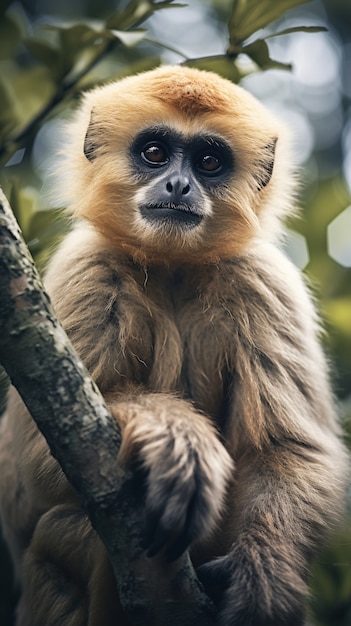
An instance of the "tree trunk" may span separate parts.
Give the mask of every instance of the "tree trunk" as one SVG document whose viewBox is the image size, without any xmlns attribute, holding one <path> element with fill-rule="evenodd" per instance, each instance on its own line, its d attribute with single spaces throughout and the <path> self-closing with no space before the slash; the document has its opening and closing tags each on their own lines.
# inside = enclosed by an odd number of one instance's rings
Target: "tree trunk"
<svg viewBox="0 0 351 626">
<path fill-rule="evenodd" d="M 137 626 L 180 626 L 210 626 L 214 624 L 214 608 L 197 579 L 187 553 L 170 565 L 161 556 L 149 560 L 141 548 L 141 530 L 143 511 L 143 495 L 132 474 L 121 470 L 116 460 L 121 437 L 118 425 L 111 417 L 100 394 L 57 320 L 5 196 L 0 189 L 0 361 L 47 441 L 53 454 L 62 467 L 105 546 L 114 570 L 122 604 L 131 624 Z"/>
</svg>

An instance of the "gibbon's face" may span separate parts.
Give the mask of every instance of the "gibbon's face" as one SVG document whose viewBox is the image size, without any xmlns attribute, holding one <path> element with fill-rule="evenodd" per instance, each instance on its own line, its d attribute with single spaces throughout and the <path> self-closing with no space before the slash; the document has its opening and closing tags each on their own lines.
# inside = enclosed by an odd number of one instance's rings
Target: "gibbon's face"
<svg viewBox="0 0 351 626">
<path fill-rule="evenodd" d="M 168 261 L 172 259 L 185 259 L 194 262 L 213 261 L 241 253 L 247 244 L 265 231 L 271 237 L 278 214 L 287 211 L 281 184 L 287 177 L 282 168 L 281 129 L 263 106 L 241 88 L 212 73 L 177 66 L 159 68 L 97 89 L 86 95 L 84 103 L 71 134 L 70 180 L 67 194 L 74 212 L 86 219 L 117 246 L 146 261 Z"/>
<path fill-rule="evenodd" d="M 153 228 L 171 232 L 176 229 L 182 233 L 191 229 L 199 228 L 202 221 L 212 214 L 211 194 L 221 189 L 233 174 L 234 159 L 231 149 L 221 138 L 211 135 L 198 134 L 186 136 L 169 127 L 156 126 L 141 131 L 136 137 L 131 148 L 132 168 L 143 183 L 136 195 L 138 209 L 141 217 Z"/>
</svg>

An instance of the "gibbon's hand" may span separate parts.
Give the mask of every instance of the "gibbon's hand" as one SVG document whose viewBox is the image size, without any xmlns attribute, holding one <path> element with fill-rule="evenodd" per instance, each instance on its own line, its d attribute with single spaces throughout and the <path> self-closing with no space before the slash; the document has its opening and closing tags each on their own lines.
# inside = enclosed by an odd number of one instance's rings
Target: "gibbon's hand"
<svg viewBox="0 0 351 626">
<path fill-rule="evenodd" d="M 243 546 L 237 546 L 230 554 L 213 560 L 200 566 L 196 571 L 198 577 L 203 584 L 206 592 L 213 600 L 218 607 L 219 615 L 218 622 L 219 626 L 275 626 L 304 626 L 304 620 L 305 610 L 303 598 L 305 594 L 305 584 L 291 568 L 295 563 L 288 564 L 283 557 L 276 560 L 269 553 L 263 554 L 259 545 L 247 549 Z"/>
<path fill-rule="evenodd" d="M 189 449 L 181 460 L 176 458 L 173 449 L 173 442 L 170 442 L 160 454 L 160 464 L 165 467 L 163 472 L 156 471 L 156 477 L 152 478 L 155 473 L 155 469 L 151 467 L 146 480 L 147 489 L 146 498 L 146 519 L 143 546 L 150 558 L 163 551 L 168 561 L 177 560 L 197 536 L 202 535 L 206 532 L 206 520 L 213 515 L 211 501 L 209 496 L 211 489 L 205 478 L 200 459 L 195 451 Z M 164 466 L 169 462 L 169 467 Z"/>
<path fill-rule="evenodd" d="M 150 558 L 163 551 L 168 560 L 175 560 L 183 553 L 192 541 L 210 533 L 222 512 L 227 480 L 233 473 L 233 463 L 211 424 L 204 416 L 198 414 L 191 406 L 180 400 L 173 401 L 173 406 L 166 413 L 164 405 L 160 411 L 139 406 L 129 419 L 123 433 L 120 457 L 123 462 L 141 465 L 146 477 L 146 518 L 143 544 Z"/>
</svg>

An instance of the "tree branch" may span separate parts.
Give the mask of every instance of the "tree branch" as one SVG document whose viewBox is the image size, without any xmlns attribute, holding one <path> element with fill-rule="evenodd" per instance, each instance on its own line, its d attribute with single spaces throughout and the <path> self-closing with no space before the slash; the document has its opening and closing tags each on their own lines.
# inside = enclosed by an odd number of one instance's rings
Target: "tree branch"
<svg viewBox="0 0 351 626">
<path fill-rule="evenodd" d="M 143 493 L 132 474 L 122 471 L 116 460 L 121 437 L 118 425 L 111 417 L 96 386 L 76 354 L 63 330 L 56 319 L 48 297 L 43 290 L 41 282 L 5 196 L 0 190 L 0 361 L 20 394 L 68 479 L 75 489 L 83 506 L 105 546 L 113 567 L 122 604 L 132 626 L 176 626 L 214 625 L 214 607 L 203 591 L 196 577 L 188 553 L 172 564 L 166 563 L 162 555 L 152 559 L 147 558 L 141 546 L 141 531 L 143 516 Z"/>
</svg>

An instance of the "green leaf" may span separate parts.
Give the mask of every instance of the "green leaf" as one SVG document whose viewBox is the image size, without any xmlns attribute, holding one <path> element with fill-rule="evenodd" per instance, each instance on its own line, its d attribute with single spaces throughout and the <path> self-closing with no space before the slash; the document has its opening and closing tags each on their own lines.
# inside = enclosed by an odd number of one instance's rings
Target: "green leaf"
<svg viewBox="0 0 351 626">
<path fill-rule="evenodd" d="M 229 51 L 235 53 L 238 45 L 242 43 L 260 29 L 265 27 L 284 15 L 289 10 L 302 4 L 306 4 L 309 0 L 281 0 L 273 2 L 269 0 L 234 0 L 232 11 L 228 23 L 230 42 Z"/>
<path fill-rule="evenodd" d="M 23 234 L 25 240 L 36 263 L 43 267 L 49 256 L 53 248 L 69 230 L 70 226 L 70 221 L 67 216 L 66 209 L 58 208 L 41 209 L 40 181 L 35 182 L 28 171 L 21 165 L 17 171 L 17 175 L 10 177 L 9 185 L 7 189 L 7 193 L 10 203 Z M 26 178 L 29 184 L 26 184 Z"/>
<path fill-rule="evenodd" d="M 24 126 L 45 107 L 53 97 L 56 92 L 56 85 L 53 80 L 49 70 L 43 66 L 36 66 L 38 67 L 26 68 L 15 77 L 14 84 L 14 88 L 17 99 L 17 106 L 19 113 L 21 124 Z"/>
<path fill-rule="evenodd" d="M 69 232 L 70 224 L 63 210 L 53 209 L 39 211 L 34 214 L 31 224 L 33 231 L 34 237 L 28 240 L 28 246 L 33 257 L 39 269 L 43 269 L 51 255 L 53 250 L 66 234 Z"/>
<path fill-rule="evenodd" d="M 38 191 L 32 187 L 23 186 L 23 182 L 18 179 L 13 179 L 11 192 L 9 199 L 13 211 L 20 226 L 24 238 L 27 242 L 31 222 L 38 200 Z"/>
<path fill-rule="evenodd" d="M 267 44 L 264 39 L 259 39 L 252 43 L 248 45 L 241 48 L 240 52 L 245 54 L 249 56 L 262 70 L 273 69 L 291 70 L 292 68 L 291 64 L 287 64 L 276 61 L 271 58 L 269 53 L 269 49 Z"/>
<path fill-rule="evenodd" d="M 268 36 L 264 38 L 267 39 L 288 34 L 299 32 L 312 33 L 325 32 L 329 29 L 323 26 L 295 26 L 297 27 L 293 27 L 287 28 L 281 31 L 268 35 Z"/>
<path fill-rule="evenodd" d="M 237 83 L 241 80 L 242 74 L 234 61 L 224 54 L 212 57 L 203 57 L 196 59 L 190 59 L 184 62 L 182 65 L 215 72 L 225 78 Z"/>
<path fill-rule="evenodd" d="M 97 61 L 107 50 L 111 42 L 115 39 L 112 33 L 104 28 L 104 23 L 100 20 L 87 20 L 86 24 L 76 20 L 60 25 L 45 25 L 46 29 L 51 30 L 58 33 L 59 47 L 58 46 L 59 58 L 59 71 L 56 76 L 61 79 L 64 90 L 71 89 L 75 84 Z"/>
<path fill-rule="evenodd" d="M 10 16 L 3 16 L 0 21 L 0 59 L 11 58 L 14 54 L 15 51 L 21 40 L 21 30 L 15 19 Z"/>
<path fill-rule="evenodd" d="M 97 23 L 94 28 L 91 24 L 85 23 L 78 23 L 71 26 L 59 28 L 61 48 L 65 53 L 66 58 L 70 57 L 75 58 L 76 54 L 80 52 L 82 48 L 91 45 L 95 40 L 103 35 L 103 25 L 99 28 Z"/>
<path fill-rule="evenodd" d="M 12 0 L 2 0 L 1 4 L 0 5 L 0 16 L 3 16 L 9 6 L 12 2 Z"/>
<path fill-rule="evenodd" d="M 350 342 L 351 338 L 351 326 L 350 322 L 351 318 L 351 298 L 345 297 L 341 298 L 334 298 L 324 302 L 324 311 L 328 320 L 334 328 L 338 328 L 345 338 Z"/>
<path fill-rule="evenodd" d="M 3 143 L 10 135 L 18 123 L 18 102 L 14 91 L 12 85 L 7 82 L 3 76 L 0 76 L 0 100 L 1 104 L 0 111 L 0 138 Z"/>
<path fill-rule="evenodd" d="M 35 210 L 32 214 L 26 234 L 26 239 L 30 248 L 40 248 L 47 247 L 49 241 L 60 235 L 67 230 L 67 226 L 66 213 L 64 209 L 46 209 L 42 210 Z"/>
<path fill-rule="evenodd" d="M 117 38 L 124 46 L 128 47 L 133 47 L 142 41 L 145 37 L 147 30 L 141 29 L 136 30 L 127 32 L 114 29 L 109 30 L 104 32 L 111 32 L 115 38 Z"/>
<path fill-rule="evenodd" d="M 90 47 L 94 53 L 94 46 L 95 42 L 100 42 L 107 39 L 111 40 L 112 34 L 105 30 L 103 22 L 98 20 L 92 21 L 87 20 L 87 22 L 83 23 L 79 21 L 71 21 L 62 25 L 45 25 L 45 29 L 57 32 L 59 37 L 59 46 L 58 50 L 61 57 L 62 69 L 63 73 L 67 73 L 73 68 L 77 58 L 81 57 L 83 52 Z"/>
<path fill-rule="evenodd" d="M 342 526 L 333 540 L 323 552 L 318 561 L 314 564 L 312 580 L 312 605 L 315 616 L 313 623 L 346 626 L 350 623 L 348 618 L 349 614 L 351 583 L 351 572 L 350 563 L 351 557 L 350 524 L 351 522 L 350 515 L 347 515 Z"/>
<path fill-rule="evenodd" d="M 173 8 L 180 8 L 187 5 L 180 3 L 175 3 L 171 0 L 160 2 L 154 2 L 154 0 L 132 0 L 123 10 L 119 10 L 109 17 L 106 23 L 106 27 L 110 29 L 125 30 L 137 26 L 150 17 L 151 17 L 154 12 L 164 9 Z"/>
<path fill-rule="evenodd" d="M 38 60 L 42 63 L 49 68 L 56 68 L 60 61 L 60 53 L 58 49 L 54 45 L 49 42 L 45 40 L 34 37 L 30 38 L 26 38 L 24 41 L 25 44 L 30 53 Z"/>
</svg>

